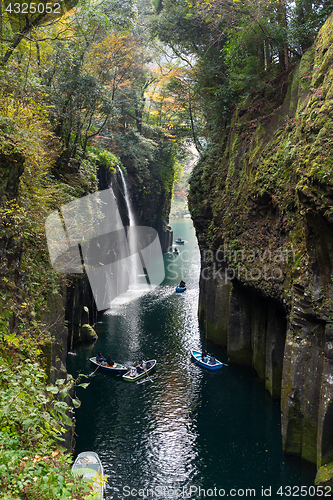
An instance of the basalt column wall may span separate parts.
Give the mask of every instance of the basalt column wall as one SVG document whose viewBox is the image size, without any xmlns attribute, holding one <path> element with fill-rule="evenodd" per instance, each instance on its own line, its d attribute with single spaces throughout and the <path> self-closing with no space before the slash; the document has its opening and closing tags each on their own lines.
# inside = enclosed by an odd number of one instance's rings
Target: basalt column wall
<svg viewBox="0 0 333 500">
<path fill-rule="evenodd" d="M 236 282 L 225 280 L 225 273 L 218 273 L 208 278 L 206 268 L 202 268 L 200 283 L 199 312 L 199 321 L 203 328 L 207 339 L 215 344 L 223 347 L 227 350 L 229 362 L 254 368 L 260 378 L 264 380 L 267 389 L 273 397 L 280 397 L 281 388 L 284 348 L 287 326 L 285 311 L 272 302 L 260 296 L 252 290 L 241 286 Z"/>
<path fill-rule="evenodd" d="M 253 367 L 262 378 L 271 394 L 281 398 L 282 443 L 284 451 L 316 464 L 322 471 L 318 481 L 324 484 L 333 473 L 333 183 L 332 115 L 333 95 L 333 13 L 321 29 L 312 47 L 307 50 L 300 61 L 279 77 L 265 93 L 255 91 L 236 106 L 233 114 L 195 166 L 190 183 L 189 206 L 196 229 L 202 256 L 204 274 L 201 278 L 199 317 L 208 339 L 226 348 L 231 362 Z M 226 248 L 229 271 L 227 279 L 214 268 L 206 270 L 205 254 L 210 251 L 219 265 L 217 254 Z M 238 270 L 234 275 L 229 269 Z"/>
</svg>

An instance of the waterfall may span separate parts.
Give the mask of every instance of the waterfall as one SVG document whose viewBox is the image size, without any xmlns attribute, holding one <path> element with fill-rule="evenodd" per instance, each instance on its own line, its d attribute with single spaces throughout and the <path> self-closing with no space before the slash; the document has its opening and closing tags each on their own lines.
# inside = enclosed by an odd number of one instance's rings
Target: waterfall
<svg viewBox="0 0 333 500">
<path fill-rule="evenodd" d="M 56 210 L 49 215 L 45 222 L 45 232 L 52 266 L 58 271 L 64 273 L 81 273 L 86 272 L 95 301 L 97 310 L 102 311 L 110 308 L 115 303 L 127 302 L 138 297 L 155 288 L 163 281 L 165 274 L 162 251 L 158 235 L 154 228 L 143 226 L 136 226 L 132 206 L 123 172 L 119 169 L 120 176 L 123 184 L 124 198 L 128 213 L 129 225 L 124 227 L 116 196 L 111 186 L 107 189 L 95 192 L 66 204 L 61 207 L 61 214 Z"/>
<path fill-rule="evenodd" d="M 135 225 L 135 218 L 127 187 L 124 174 L 121 168 L 117 166 L 118 171 L 121 177 L 122 182 L 123 186 L 124 194 L 125 199 L 128 213 L 130 227 L 136 226 Z"/>
<path fill-rule="evenodd" d="M 112 307 L 118 304 L 120 305 L 125 302 L 127 302 L 145 293 L 150 290 L 138 251 L 138 236 L 137 227 L 135 221 L 135 216 L 129 194 L 124 174 L 120 167 L 116 167 L 120 175 L 123 187 L 123 191 L 127 209 L 129 222 L 129 225 L 127 233 L 127 239 L 130 255 L 126 260 L 129 284 L 127 292 L 123 293 L 112 301 Z"/>
<path fill-rule="evenodd" d="M 125 200 L 128 214 L 130 231 L 129 229 L 128 234 L 128 242 L 130 253 L 129 279 L 130 285 L 135 285 L 137 282 L 137 278 L 140 271 L 140 260 L 137 251 L 137 234 L 134 213 L 132 207 L 124 174 L 121 168 L 118 166 L 118 171 L 120 174 L 123 186 Z"/>
</svg>

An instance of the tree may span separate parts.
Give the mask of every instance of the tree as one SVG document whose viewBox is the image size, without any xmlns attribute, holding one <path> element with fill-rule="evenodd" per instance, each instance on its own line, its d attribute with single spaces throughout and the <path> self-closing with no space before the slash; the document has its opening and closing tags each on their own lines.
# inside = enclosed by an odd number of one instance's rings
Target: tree
<svg viewBox="0 0 333 500">
<path fill-rule="evenodd" d="M 333 0 L 300 0 L 293 2 L 285 0 L 189 0 L 182 2 L 175 0 L 164 0 L 161 12 L 151 23 L 151 32 L 169 46 L 175 55 L 193 66 L 196 94 L 204 103 L 207 128 L 211 137 L 211 130 L 227 126 L 234 105 L 243 98 L 258 90 L 271 89 L 271 82 L 281 73 L 286 76 L 312 42 L 316 34 L 333 7 Z"/>
<path fill-rule="evenodd" d="M 2 58 L 0 65 L 3 66 L 7 63 L 15 50 L 23 39 L 32 40 L 31 35 L 36 29 L 49 23 L 54 23 L 68 11 L 74 8 L 77 4 L 79 0 L 59 0 L 61 1 L 52 0 L 46 4 L 42 3 L 37 4 L 32 3 L 27 4 L 21 1 L 13 3 L 11 0 L 3 0 L 4 5 L 1 13 L 1 37 L 0 41 L 6 42 L 7 48 Z M 10 24 L 7 28 L 8 37 L 3 38 L 3 18 Z"/>
</svg>

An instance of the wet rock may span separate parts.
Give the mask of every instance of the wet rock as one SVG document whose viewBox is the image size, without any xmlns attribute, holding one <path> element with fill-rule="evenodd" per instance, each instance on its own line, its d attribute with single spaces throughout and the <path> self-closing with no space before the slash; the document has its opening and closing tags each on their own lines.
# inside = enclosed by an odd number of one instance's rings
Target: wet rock
<svg viewBox="0 0 333 500">
<path fill-rule="evenodd" d="M 98 337 L 95 331 L 90 325 L 86 324 L 81 326 L 80 333 L 81 341 L 84 343 L 90 343 L 95 342 L 98 338 Z"/>
</svg>

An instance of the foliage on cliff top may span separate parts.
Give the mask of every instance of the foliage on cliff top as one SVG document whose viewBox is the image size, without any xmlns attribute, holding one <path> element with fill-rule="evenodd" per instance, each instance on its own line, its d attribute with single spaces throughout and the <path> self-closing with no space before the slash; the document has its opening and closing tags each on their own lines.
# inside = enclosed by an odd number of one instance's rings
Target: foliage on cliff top
<svg viewBox="0 0 333 500">
<path fill-rule="evenodd" d="M 200 222 L 202 212 L 207 219 L 204 229 L 207 244 L 215 248 L 226 245 L 231 256 L 229 263 L 233 268 L 243 263 L 238 279 L 284 301 L 291 300 L 291 285 L 300 282 L 314 293 L 317 285 L 311 284 L 311 264 L 317 259 L 323 291 L 330 280 L 330 259 L 328 253 L 331 243 L 329 232 L 324 229 L 332 224 L 333 179 L 332 126 L 332 77 L 330 67 L 333 61 L 331 38 L 333 18 L 332 14 L 320 31 L 314 46 L 305 53 L 300 63 L 285 82 L 285 99 L 272 113 L 265 113 L 267 103 L 256 109 L 255 103 L 260 101 L 260 94 L 240 103 L 235 110 L 228 135 L 210 149 L 195 169 L 191 183 L 191 209 Z M 289 259 L 280 260 L 278 264 L 280 279 L 249 279 L 252 270 L 263 265 L 258 258 L 242 260 L 242 251 L 249 252 L 258 249 L 266 252 L 266 257 L 278 251 L 289 252 Z M 267 263 L 269 271 L 277 264 L 275 259 Z M 320 231 L 324 231 L 326 240 L 319 243 Z M 330 315 L 323 301 L 321 313 Z"/>
<path fill-rule="evenodd" d="M 306 0 L 299 0 L 295 2 L 278 0 L 249 0 L 238 2 L 231 0 L 200 0 L 181 2 L 174 0 L 164 0 L 161 12 L 152 22 L 152 29 L 165 43 L 169 45 L 176 55 L 186 61 L 191 68 L 196 98 L 204 107 L 206 123 L 205 131 L 208 142 L 220 134 L 221 129 L 230 123 L 234 106 L 245 97 L 259 90 L 269 92 L 273 90 L 271 80 L 281 73 L 288 71 L 293 64 L 298 61 L 313 42 L 320 28 L 333 8 L 333 1 L 320 0 L 313 2 Z"/>
<path fill-rule="evenodd" d="M 80 181 L 81 174 L 77 173 L 77 189 L 55 179 L 52 175 L 52 166 L 61 149 L 59 142 L 52 132 L 48 118 L 49 111 L 45 101 L 45 94 L 39 86 L 27 84 L 26 90 L 17 82 L 10 93 L 4 84 L 0 96 L 0 158 L 1 164 L 0 187 L 0 327 L 1 335 L 0 364 L 0 441 L 0 488 L 4 499 L 80 499 L 89 497 L 91 491 L 71 476 L 69 464 L 72 459 L 59 450 L 61 435 L 72 423 L 66 412 L 79 404 L 78 400 L 69 398 L 68 391 L 73 382 L 60 382 L 55 386 L 47 385 L 49 361 L 45 355 L 45 348 L 51 341 L 49 333 L 51 326 L 45 322 L 50 294 L 57 294 L 65 283 L 51 267 L 46 242 L 44 227 L 45 219 L 50 212 L 71 201 L 82 191 L 91 189 L 94 184 L 94 180 Z"/>
</svg>

